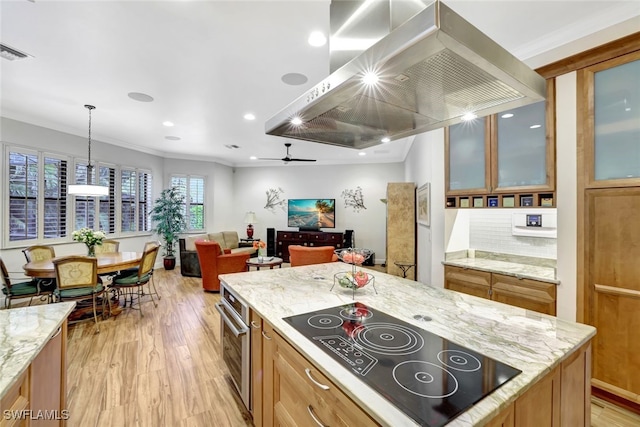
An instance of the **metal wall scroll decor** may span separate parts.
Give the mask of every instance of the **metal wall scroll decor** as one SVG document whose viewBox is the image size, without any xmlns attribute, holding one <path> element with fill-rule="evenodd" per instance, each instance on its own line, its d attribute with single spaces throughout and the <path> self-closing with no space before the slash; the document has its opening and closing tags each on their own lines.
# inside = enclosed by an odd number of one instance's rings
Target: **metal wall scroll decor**
<svg viewBox="0 0 640 427">
<path fill-rule="evenodd" d="M 273 212 L 278 207 L 285 211 L 285 205 L 286 199 L 280 199 L 281 196 L 284 192 L 282 188 L 278 187 L 277 189 L 273 188 L 268 189 L 266 192 L 267 197 L 267 201 L 264 208 Z"/>
<path fill-rule="evenodd" d="M 358 212 L 363 209 L 366 209 L 363 199 L 362 189 L 358 186 L 355 190 L 345 189 L 341 195 L 344 199 L 345 204 L 345 208 L 348 207 L 353 207 L 354 212 Z"/>
</svg>

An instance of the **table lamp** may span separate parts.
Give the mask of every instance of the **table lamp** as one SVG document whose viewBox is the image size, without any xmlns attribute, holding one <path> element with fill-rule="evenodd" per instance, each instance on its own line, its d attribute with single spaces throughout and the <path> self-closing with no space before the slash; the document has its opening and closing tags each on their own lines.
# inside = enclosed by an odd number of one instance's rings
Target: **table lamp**
<svg viewBox="0 0 640 427">
<path fill-rule="evenodd" d="M 254 233 L 253 224 L 258 222 L 257 221 L 256 216 L 254 212 L 250 211 L 245 214 L 244 222 L 248 224 L 246 230 L 248 239 L 252 239 Z"/>
</svg>

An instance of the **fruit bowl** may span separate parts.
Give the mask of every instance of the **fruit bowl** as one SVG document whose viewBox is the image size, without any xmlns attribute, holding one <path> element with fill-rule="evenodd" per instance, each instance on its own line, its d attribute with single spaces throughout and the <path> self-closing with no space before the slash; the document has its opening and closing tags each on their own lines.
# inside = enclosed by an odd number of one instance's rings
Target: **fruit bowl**
<svg viewBox="0 0 640 427">
<path fill-rule="evenodd" d="M 359 271 L 355 273 L 349 272 L 336 273 L 335 279 L 340 286 L 344 288 L 351 289 L 355 290 L 363 287 L 369 284 L 373 280 L 374 276 L 363 271 Z"/>
<path fill-rule="evenodd" d="M 356 265 L 361 265 L 374 253 L 370 249 L 358 248 L 346 248 L 342 249 L 338 249 L 334 251 L 340 260 L 346 263 Z"/>
</svg>

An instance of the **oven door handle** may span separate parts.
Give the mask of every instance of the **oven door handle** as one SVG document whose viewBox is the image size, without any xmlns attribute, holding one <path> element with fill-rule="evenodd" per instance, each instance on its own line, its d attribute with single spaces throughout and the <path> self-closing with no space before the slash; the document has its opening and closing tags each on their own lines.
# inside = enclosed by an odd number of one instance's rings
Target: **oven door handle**
<svg viewBox="0 0 640 427">
<path fill-rule="evenodd" d="M 236 337 L 247 333 L 249 329 L 248 328 L 237 314 L 227 308 L 224 304 L 220 303 L 216 303 L 215 306 L 217 310 L 220 314 L 222 319 L 227 325 Z M 236 322 L 242 326 L 241 328 L 237 328 L 232 321 L 227 315 L 229 312 Z"/>
</svg>

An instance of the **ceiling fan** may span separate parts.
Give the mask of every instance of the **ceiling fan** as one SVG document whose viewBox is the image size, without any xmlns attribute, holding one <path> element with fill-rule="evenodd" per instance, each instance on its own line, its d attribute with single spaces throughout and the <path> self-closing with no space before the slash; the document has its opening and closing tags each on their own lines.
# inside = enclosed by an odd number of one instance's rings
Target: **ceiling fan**
<svg viewBox="0 0 640 427">
<path fill-rule="evenodd" d="M 286 155 L 285 157 L 280 159 L 274 158 L 259 158 L 259 160 L 280 160 L 284 162 L 285 164 L 289 162 L 297 161 L 308 162 L 314 162 L 317 160 L 313 159 L 292 158 L 289 152 L 289 148 L 290 148 L 292 144 L 290 143 L 285 143 L 286 151 Z"/>
</svg>

